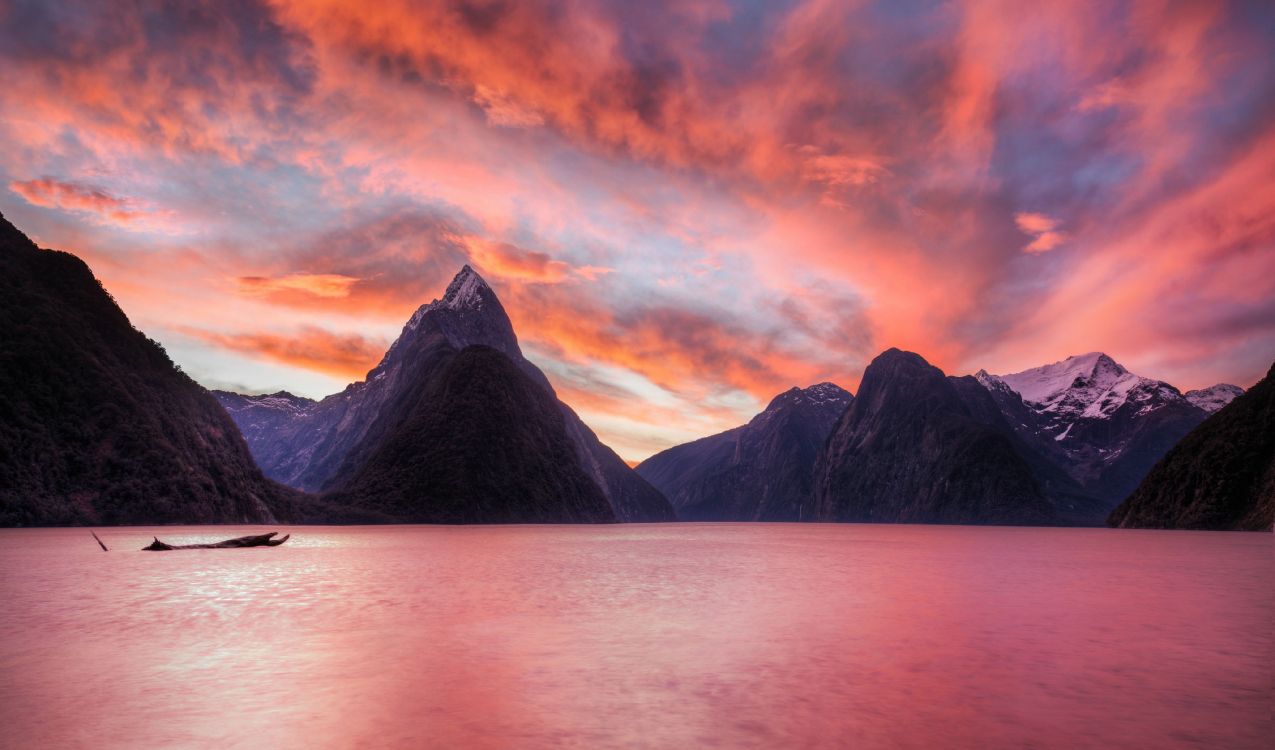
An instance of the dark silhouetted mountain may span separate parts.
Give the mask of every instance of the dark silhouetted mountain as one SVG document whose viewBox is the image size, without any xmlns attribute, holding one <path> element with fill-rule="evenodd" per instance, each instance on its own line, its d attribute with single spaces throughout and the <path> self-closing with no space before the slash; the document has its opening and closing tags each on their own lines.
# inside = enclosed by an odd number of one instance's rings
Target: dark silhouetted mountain
<svg viewBox="0 0 1275 750">
<path fill-rule="evenodd" d="M 370 509 L 405 522 L 468 523 L 607 522 L 615 520 L 614 512 L 596 483 L 582 470 L 556 400 L 501 352 L 486 346 L 471 346 L 459 351 L 445 351 L 430 363 L 428 373 L 406 408 L 406 418 L 361 461 L 330 499 L 338 504 Z"/>
<path fill-rule="evenodd" d="M 1271 531 L 1275 515 L 1275 364 L 1263 380 L 1196 427 L 1161 459 L 1126 501 L 1111 514 L 1110 524 L 1117 527 Z"/>
<path fill-rule="evenodd" d="M 440 356 L 476 345 L 491 347 L 505 355 L 518 370 L 558 402 L 568 436 L 575 447 L 577 463 L 598 486 L 621 521 L 661 521 L 675 518 L 669 502 L 598 439 L 570 408 L 558 401 L 545 375 L 523 357 L 509 319 L 494 292 L 474 270 L 466 265 L 455 277 L 441 299 L 419 307 L 380 363 L 365 379 L 315 403 L 223 393 L 217 396 L 243 430 L 253 454 L 267 475 L 296 488 L 317 492 L 338 490 L 353 477 L 376 450 L 408 417 L 408 408 Z"/>
<path fill-rule="evenodd" d="M 891 349 L 878 356 L 865 371 L 858 394 L 838 422 L 818 460 L 815 475 L 816 509 L 820 520 L 833 521 L 993 524 L 1050 524 L 1058 521 L 1055 511 L 1010 437 L 976 419 L 948 377 L 917 354 Z"/>
<path fill-rule="evenodd" d="M 40 249 L 0 216 L 0 394 L 0 525 L 64 525 L 265 522 L 299 519 L 300 494 L 267 480 L 254 463 L 238 429 L 210 394 L 175 367 L 162 348 L 135 329 L 82 260 L 68 253 Z"/>
<path fill-rule="evenodd" d="M 814 515 L 812 479 L 815 461 L 833 426 L 853 399 L 850 393 L 831 383 L 822 383 L 805 389 L 793 388 L 775 397 L 764 411 L 755 416 L 748 424 L 705 438 L 673 447 L 649 458 L 637 467 L 637 471 L 669 499 L 681 520 L 742 521 L 789 521 L 810 520 Z"/>
<path fill-rule="evenodd" d="M 1089 495 L 1105 504 L 1104 515 L 1132 491 L 1155 463 L 1186 434 L 1208 416 L 1170 384 L 1134 375 L 1103 353 L 1090 353 L 1011 375 L 997 376 L 981 371 L 975 376 L 987 389 L 1022 442 L 1066 472 Z"/>
<path fill-rule="evenodd" d="M 1008 437 L 1021 457 L 1027 462 L 1042 490 L 1054 506 L 1058 522 L 1066 525 L 1102 526 L 1110 510 L 1110 504 L 1090 494 L 1061 467 L 1022 438 L 1014 429 L 989 389 L 973 376 L 949 376 L 948 378 L 974 419 Z M 1021 399 L 1010 390 L 1009 395 L 1021 405 Z"/>
</svg>

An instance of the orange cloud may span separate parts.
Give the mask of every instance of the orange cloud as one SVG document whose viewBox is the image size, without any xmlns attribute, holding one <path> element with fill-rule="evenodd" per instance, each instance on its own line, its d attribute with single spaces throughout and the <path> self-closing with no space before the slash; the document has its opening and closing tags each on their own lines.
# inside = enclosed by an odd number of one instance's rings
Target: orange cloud
<svg viewBox="0 0 1275 750">
<path fill-rule="evenodd" d="M 31 204 L 43 207 L 84 212 L 122 222 L 130 222 L 140 214 L 124 199 L 111 195 L 104 190 L 80 183 L 61 181 L 50 178 L 42 178 L 23 181 L 12 181 L 8 187 Z"/>
<path fill-rule="evenodd" d="M 370 340 L 362 336 L 337 334 L 317 327 L 302 327 L 290 336 L 271 333 L 225 333 L 195 328 L 179 327 L 180 332 L 221 348 L 237 353 L 353 380 L 360 380 L 377 364 L 388 346 L 386 342 Z"/>
<path fill-rule="evenodd" d="M 465 238 L 465 244 L 473 261 L 483 271 L 500 277 L 538 283 L 560 283 L 569 277 L 572 269 L 568 263 L 555 259 L 544 253 L 525 249 L 506 242 L 498 242 L 476 237 Z"/>
<path fill-rule="evenodd" d="M 321 298 L 333 299 L 349 297 L 353 286 L 361 281 L 359 278 L 337 274 L 316 274 L 294 273 L 278 277 L 244 276 L 237 279 L 241 291 L 246 294 L 264 296 L 282 292 L 301 292 Z"/>
<path fill-rule="evenodd" d="M 1033 240 L 1023 248 L 1024 252 L 1033 254 L 1048 252 L 1063 243 L 1066 239 L 1066 234 L 1057 231 L 1058 221 L 1046 215 L 1038 213 L 1017 213 L 1015 217 L 1016 224 L 1020 230 L 1026 234 L 1033 236 Z"/>
</svg>

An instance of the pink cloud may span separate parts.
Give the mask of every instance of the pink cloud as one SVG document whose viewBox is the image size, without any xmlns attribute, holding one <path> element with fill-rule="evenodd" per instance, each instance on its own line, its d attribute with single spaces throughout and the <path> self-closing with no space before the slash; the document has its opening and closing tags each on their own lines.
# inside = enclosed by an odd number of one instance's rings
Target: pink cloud
<svg viewBox="0 0 1275 750">
<path fill-rule="evenodd" d="M 103 219 L 124 223 L 131 222 L 139 216 L 139 212 L 133 209 L 127 200 L 114 196 L 99 188 L 77 182 L 61 181 L 51 178 L 40 178 L 23 181 L 14 181 L 9 184 L 9 188 L 30 203 L 37 206 L 89 213 Z"/>
</svg>

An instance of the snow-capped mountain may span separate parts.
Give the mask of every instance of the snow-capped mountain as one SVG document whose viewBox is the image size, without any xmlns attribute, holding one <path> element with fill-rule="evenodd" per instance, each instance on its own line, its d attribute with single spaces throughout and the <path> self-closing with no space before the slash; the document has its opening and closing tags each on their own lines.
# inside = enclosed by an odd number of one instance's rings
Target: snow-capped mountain
<svg viewBox="0 0 1275 750">
<path fill-rule="evenodd" d="M 1210 414 L 1215 413 L 1245 392 L 1243 388 L 1234 385 L 1222 383 L 1207 388 L 1187 391 L 1184 395 L 1188 401 Z"/>
<path fill-rule="evenodd" d="M 571 409 L 557 400 L 551 385 L 541 371 L 523 357 L 513 327 L 496 294 L 474 269 L 465 265 L 451 281 L 442 298 L 423 305 L 408 320 L 401 333 L 366 379 L 310 405 L 275 395 L 266 399 L 221 393 L 217 396 L 236 420 L 265 474 L 286 484 L 309 491 L 334 490 L 354 476 L 376 448 L 409 417 L 431 366 L 442 356 L 473 346 L 486 346 L 501 353 L 557 403 L 581 466 L 603 492 L 619 520 L 671 520 L 675 514 L 661 494 L 637 475 L 587 427 Z"/>
<path fill-rule="evenodd" d="M 813 519 L 812 477 L 815 459 L 839 417 L 854 399 L 852 395 L 835 384 L 824 382 L 804 389 L 795 387 L 774 397 L 765 409 L 743 425 L 724 432 L 667 449 L 641 463 L 636 470 L 669 498 L 681 520 L 743 521 L 792 521 Z"/>
<path fill-rule="evenodd" d="M 1014 430 L 1040 453 L 1050 458 L 1089 491 L 1113 507 L 1127 496 L 1156 461 L 1207 415 L 1170 384 L 1132 373 L 1104 353 L 1093 352 L 1017 373 L 999 376 L 980 371 L 974 376 L 990 392 Z"/>
</svg>

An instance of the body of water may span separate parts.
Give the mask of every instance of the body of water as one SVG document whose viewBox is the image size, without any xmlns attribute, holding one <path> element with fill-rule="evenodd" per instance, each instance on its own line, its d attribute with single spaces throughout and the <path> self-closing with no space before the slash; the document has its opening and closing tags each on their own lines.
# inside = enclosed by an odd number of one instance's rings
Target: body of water
<svg viewBox="0 0 1275 750">
<path fill-rule="evenodd" d="M 0 747 L 211 747 L 684 748 L 1267 747 L 1272 737 L 1273 535 L 1112 530 L 789 524 L 672 524 L 577 527 L 278 527 L 294 538 L 281 548 L 140 552 L 155 533 L 168 542 L 211 541 L 275 528 L 225 527 L 100 530 L 108 554 L 82 529 L 0 530 Z"/>
</svg>

